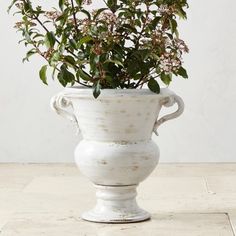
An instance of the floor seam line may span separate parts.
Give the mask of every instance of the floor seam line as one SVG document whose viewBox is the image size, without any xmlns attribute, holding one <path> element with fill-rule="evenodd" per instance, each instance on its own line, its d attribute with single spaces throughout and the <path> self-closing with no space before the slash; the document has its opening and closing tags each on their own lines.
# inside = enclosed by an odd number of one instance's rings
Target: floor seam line
<svg viewBox="0 0 236 236">
<path fill-rule="evenodd" d="M 230 217 L 230 214 L 229 213 L 225 213 L 229 221 L 230 225 L 233 235 L 234 236 L 236 236 L 236 232 Z"/>
<path fill-rule="evenodd" d="M 216 192 L 210 190 L 209 183 L 208 185 L 207 177 L 203 177 L 205 185 L 206 190 L 208 194 L 216 194 Z"/>
</svg>

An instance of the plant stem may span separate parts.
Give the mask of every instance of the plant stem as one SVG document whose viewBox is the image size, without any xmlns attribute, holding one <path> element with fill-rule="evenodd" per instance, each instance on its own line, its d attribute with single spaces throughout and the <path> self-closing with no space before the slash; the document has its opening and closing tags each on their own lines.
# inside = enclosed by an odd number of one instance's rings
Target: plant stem
<svg viewBox="0 0 236 236">
<path fill-rule="evenodd" d="M 134 87 L 137 88 L 138 88 L 138 87 L 142 81 L 143 79 L 143 77 L 141 77 Z"/>
<path fill-rule="evenodd" d="M 30 38 L 30 42 L 34 47 L 40 56 L 42 57 L 49 63 L 48 59 L 44 55 L 40 50 L 33 40 Z M 92 86 L 85 84 L 77 80 L 74 81 L 81 85 L 87 87 L 91 88 Z M 55 66 L 55 69 L 59 72 L 61 71 Z"/>
<path fill-rule="evenodd" d="M 104 0 L 103 1 L 106 5 L 108 7 L 109 9 L 109 7 L 106 1 Z"/>
<path fill-rule="evenodd" d="M 29 12 L 33 15 L 31 16 L 30 16 L 25 13 L 26 16 L 37 21 L 46 32 L 48 33 L 50 32 L 47 28 L 41 21 L 38 16 L 36 16 L 33 12 Z M 67 47 L 66 48 L 65 47 L 66 51 L 73 55 L 74 57 L 78 57 Z M 32 3 L 28 0 L 24 0 L 24 2 L 26 2 L 30 4 Z M 60 42 L 56 37 L 55 39 L 58 44 L 60 44 Z"/>
<path fill-rule="evenodd" d="M 50 32 L 49 31 L 43 24 L 38 17 L 34 15 L 33 19 L 35 19 L 43 28 L 46 32 Z M 77 58 L 77 54 L 76 56 L 68 47 L 64 48 L 66 49 L 66 51 L 73 55 L 73 56 Z M 73 65 L 76 69 L 80 69 L 77 65 Z M 55 39 L 58 44 L 60 44 L 60 41 L 57 39 Z M 85 86 L 87 85 L 81 84 Z M 79 83 L 78 80 L 77 82 Z M 91 86 L 86 86 L 89 87 Z"/>
<path fill-rule="evenodd" d="M 145 30 L 147 24 L 148 18 L 150 11 L 149 5 L 147 1 L 145 1 L 146 5 L 146 9 L 147 7 L 146 11 L 145 18 L 146 16 L 145 21 L 143 24 L 143 26 L 140 32 L 136 42 L 135 48 L 138 49 L 139 46 L 139 42 L 141 38 L 142 37 Z"/>
<path fill-rule="evenodd" d="M 78 36 L 79 30 L 78 32 L 78 27 L 76 15 L 74 4 L 74 2 L 75 1 L 71 0 L 72 9 L 73 13 L 73 17 L 75 26 L 75 30 Z"/>
</svg>

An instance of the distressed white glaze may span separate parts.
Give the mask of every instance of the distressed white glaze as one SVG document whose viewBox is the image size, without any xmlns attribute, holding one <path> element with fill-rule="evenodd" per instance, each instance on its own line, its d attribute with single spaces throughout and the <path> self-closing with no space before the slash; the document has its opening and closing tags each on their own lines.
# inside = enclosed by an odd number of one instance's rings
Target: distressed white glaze
<svg viewBox="0 0 236 236">
<path fill-rule="evenodd" d="M 137 222 L 146 220 L 150 218 L 150 214 L 144 210 L 138 207 L 136 200 L 136 196 L 137 194 L 136 189 L 137 185 L 121 186 L 109 186 L 95 185 L 96 191 L 97 203 L 94 209 L 88 212 L 82 213 L 82 218 L 86 220 L 96 222 L 115 223 Z"/>
<path fill-rule="evenodd" d="M 92 210 L 83 214 L 83 218 L 90 221 L 99 222 L 117 223 L 122 222 L 135 222 L 144 220 L 150 218 L 150 214 L 139 208 L 135 199 L 137 185 L 149 176 L 158 163 L 159 157 L 159 151 L 158 146 L 151 140 L 152 132 L 157 133 L 157 129 L 161 124 L 182 114 L 184 107 L 183 100 L 168 89 L 162 89 L 160 94 L 153 93 L 147 89 L 137 90 L 103 90 L 99 98 L 95 100 L 90 89 L 72 88 L 68 88 L 61 93 L 52 98 L 51 104 L 53 109 L 59 114 L 68 118 L 78 125 L 84 139 L 78 145 L 75 151 L 75 160 L 82 173 L 86 176 L 94 183 L 97 190 L 97 206 Z M 159 113 L 162 106 L 171 106 L 178 103 L 178 110 L 170 115 L 167 115 L 158 120 Z M 65 110 L 69 106 L 73 107 L 73 113 Z"/>
</svg>

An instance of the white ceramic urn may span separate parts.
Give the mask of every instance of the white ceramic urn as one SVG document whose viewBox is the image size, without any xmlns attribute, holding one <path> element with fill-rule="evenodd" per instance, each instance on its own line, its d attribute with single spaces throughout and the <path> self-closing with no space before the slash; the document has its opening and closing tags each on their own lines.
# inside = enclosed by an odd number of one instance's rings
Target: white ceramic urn
<svg viewBox="0 0 236 236">
<path fill-rule="evenodd" d="M 159 149 L 156 143 L 152 141 L 152 132 L 156 133 L 159 126 L 166 121 L 177 117 L 181 115 L 184 109 L 184 104 L 181 98 L 168 89 L 162 89 L 160 94 L 156 94 L 146 89 L 137 90 L 129 89 L 122 90 L 108 89 L 102 90 L 101 95 L 96 99 L 93 97 L 91 89 L 77 88 L 66 88 L 65 90 L 52 98 L 51 104 L 53 109 L 59 114 L 66 117 L 75 122 L 84 139 L 78 145 L 75 151 L 75 159 L 80 171 L 92 181 L 96 189 L 97 204 L 93 209 L 83 214 L 82 218 L 89 221 L 111 223 L 137 222 L 146 220 L 150 218 L 150 214 L 138 206 L 136 202 L 136 189 L 139 183 L 146 179 L 154 169 L 158 163 L 159 159 Z M 166 106 L 173 106 L 176 102 L 178 106 L 177 111 L 158 119 L 159 113 L 163 105 Z M 72 112 L 67 108 L 72 107 Z"/>
</svg>

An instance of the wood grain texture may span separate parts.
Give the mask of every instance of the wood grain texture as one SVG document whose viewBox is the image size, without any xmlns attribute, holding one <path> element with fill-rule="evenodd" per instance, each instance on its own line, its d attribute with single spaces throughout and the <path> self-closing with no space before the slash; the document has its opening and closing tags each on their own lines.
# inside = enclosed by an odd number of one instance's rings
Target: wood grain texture
<svg viewBox="0 0 236 236">
<path fill-rule="evenodd" d="M 160 165 L 157 170 L 149 179 L 139 186 L 139 196 L 138 201 L 140 206 L 151 212 L 153 216 L 151 220 L 143 223 L 112 225 L 89 223 L 80 218 L 81 213 L 95 204 L 94 188 L 78 171 L 74 165 L 30 165 L 4 164 L 0 167 L 0 236 L 76 236 L 118 236 L 129 235 L 141 236 L 145 235 L 152 236 L 235 236 L 236 226 L 236 194 L 234 185 L 236 176 L 236 164 L 215 164 L 211 165 L 205 164 L 190 165 L 186 164 L 176 165 Z"/>
</svg>

